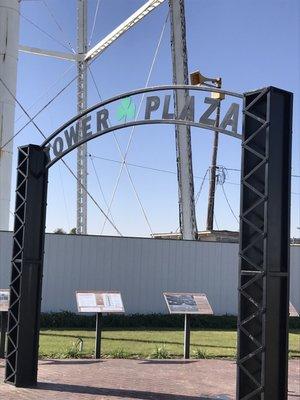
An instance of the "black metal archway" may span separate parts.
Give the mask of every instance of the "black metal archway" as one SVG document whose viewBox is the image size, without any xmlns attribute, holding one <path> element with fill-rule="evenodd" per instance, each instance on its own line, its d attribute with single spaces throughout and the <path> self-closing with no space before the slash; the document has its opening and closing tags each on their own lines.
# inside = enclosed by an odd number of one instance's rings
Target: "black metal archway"
<svg viewBox="0 0 300 400">
<path fill-rule="evenodd" d="M 221 92 L 228 95 L 244 98 L 242 148 L 241 207 L 240 216 L 239 316 L 238 321 L 237 400 L 287 400 L 288 352 L 289 279 L 289 237 L 292 121 L 292 93 L 271 87 L 240 95 L 229 92 L 185 86 L 178 87 L 167 86 L 131 92 L 114 98 L 118 100 L 135 94 L 161 90 L 201 90 Z M 64 152 L 62 139 L 57 141 L 57 150 L 52 159 L 49 155 L 53 140 L 70 125 L 96 109 L 112 103 L 111 99 L 93 107 L 65 124 L 45 141 L 42 146 L 30 145 L 19 148 L 17 175 L 16 200 L 8 324 L 5 381 L 19 387 L 35 386 L 37 382 L 38 350 L 43 267 L 48 169 L 56 161 L 81 144 L 109 131 L 139 123 L 134 122 L 97 131 L 93 134 L 87 134 L 85 138 L 76 140 L 76 126 L 65 138 L 70 139 Z M 186 109 L 183 119 L 178 119 L 142 120 L 139 124 L 160 123 L 185 124 L 215 130 L 212 125 L 194 122 Z M 220 131 L 237 136 L 237 132 L 230 131 L 225 124 Z"/>
</svg>

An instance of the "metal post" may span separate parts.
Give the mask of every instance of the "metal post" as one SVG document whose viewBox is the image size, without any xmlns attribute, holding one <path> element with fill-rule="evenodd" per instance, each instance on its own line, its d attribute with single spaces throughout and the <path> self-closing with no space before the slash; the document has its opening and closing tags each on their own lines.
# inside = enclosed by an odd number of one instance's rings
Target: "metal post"
<svg viewBox="0 0 300 400">
<path fill-rule="evenodd" d="M 288 327 L 289 305 L 289 269 L 291 177 L 292 106 L 293 94 L 273 87 L 245 94 L 242 155 L 241 203 L 240 232 L 240 266 L 238 336 L 237 377 L 237 399 L 274 400 L 286 400 L 288 384 Z"/>
<path fill-rule="evenodd" d="M 101 327 L 102 314 L 97 312 L 96 316 L 96 328 L 95 347 L 95 357 L 96 359 L 100 359 L 101 357 L 101 332 L 102 334 Z"/>
<path fill-rule="evenodd" d="M 45 230 L 45 222 L 47 195 L 47 171 L 45 167 L 49 159 L 47 152 L 43 147 L 33 145 L 19 147 L 17 174 L 16 202 L 13 238 L 13 248 L 11 268 L 10 301 L 8 315 L 7 346 L 6 360 L 5 381 L 20 387 L 32 386 L 37 384 L 37 373 L 39 338 L 40 313 L 42 289 L 43 263 Z"/>
<path fill-rule="evenodd" d="M 179 192 L 179 211 L 180 227 L 183 239 L 195 240 L 197 237 L 197 229 L 195 207 L 192 159 L 191 136 L 190 127 L 177 125 L 175 126 L 176 146 L 177 169 Z M 171 44 L 173 68 L 173 84 L 189 84 L 187 55 L 186 36 L 185 17 L 184 0 L 169 0 L 171 28 Z M 177 116 L 185 103 L 188 92 L 179 90 L 174 93 L 175 112 Z"/>
<path fill-rule="evenodd" d="M 87 144 L 83 144 L 77 148 L 77 226 L 76 230 L 77 234 L 87 234 L 87 193 L 85 189 L 87 186 Z M 87 34 L 87 0 L 77 0 L 78 13 L 77 42 L 78 55 L 83 55 L 88 51 Z M 77 63 L 78 74 L 77 83 L 77 110 L 78 114 L 85 110 L 87 107 L 87 61 L 82 60 Z M 79 119 L 79 137 L 82 137 L 83 130 L 82 129 L 82 121 Z"/>
<path fill-rule="evenodd" d="M 185 314 L 184 325 L 184 359 L 189 359 L 190 357 L 190 314 Z"/>
<path fill-rule="evenodd" d="M 5 354 L 6 333 L 7 329 L 7 312 L 1 312 L 1 329 L 0 348 L 0 358 L 4 358 Z"/>
<path fill-rule="evenodd" d="M 13 97 L 16 93 L 17 72 L 19 33 L 19 21 L 20 17 L 19 10 L 19 0 L 0 0 L 0 78 L 9 89 L 12 94 L 12 96 L 0 80 L 0 82 L 0 178 L 0 230 L 9 230 L 9 216 L 10 204 L 11 184 L 13 149 L 13 140 L 11 140 L 14 130 L 15 101 Z"/>
</svg>

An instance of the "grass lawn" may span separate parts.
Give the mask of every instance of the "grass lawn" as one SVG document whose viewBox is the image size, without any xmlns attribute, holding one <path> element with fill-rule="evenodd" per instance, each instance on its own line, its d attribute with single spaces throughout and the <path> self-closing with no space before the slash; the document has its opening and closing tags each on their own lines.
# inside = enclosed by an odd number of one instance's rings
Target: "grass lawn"
<svg viewBox="0 0 300 400">
<path fill-rule="evenodd" d="M 153 357 L 156 351 L 157 358 L 176 357 L 182 357 L 183 353 L 183 332 L 178 330 L 104 330 L 102 333 L 102 347 L 101 352 L 103 356 L 122 358 L 138 357 L 142 358 Z M 94 349 L 94 342 L 95 332 L 87 330 L 41 330 L 40 339 L 40 357 L 60 358 L 77 357 L 92 357 Z M 234 358 L 236 354 L 236 331 L 208 330 L 195 330 L 191 332 L 191 357 L 203 358 L 205 357 L 212 358 Z M 290 357 L 300 357 L 300 331 L 292 331 L 290 334 Z M 83 340 L 83 348 L 82 352 L 78 352 L 78 347 L 75 345 L 79 337 Z"/>
</svg>

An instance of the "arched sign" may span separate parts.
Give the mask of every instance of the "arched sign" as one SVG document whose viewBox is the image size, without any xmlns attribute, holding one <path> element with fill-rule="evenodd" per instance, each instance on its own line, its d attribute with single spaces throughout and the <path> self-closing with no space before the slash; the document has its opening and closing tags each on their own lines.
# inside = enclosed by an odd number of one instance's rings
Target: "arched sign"
<svg viewBox="0 0 300 400">
<path fill-rule="evenodd" d="M 17 172 L 16 204 L 14 226 L 7 342 L 5 381 L 23 387 L 37 385 L 40 312 L 41 304 L 48 175 L 49 167 L 81 144 L 111 131 L 136 125 L 153 124 L 183 124 L 220 132 L 242 140 L 240 240 L 239 259 L 239 296 L 237 372 L 237 399 L 263 399 L 281 400 L 287 397 L 289 286 L 289 240 L 292 118 L 292 94 L 277 88 L 269 87 L 242 95 L 226 91 L 190 86 L 162 86 L 124 93 L 96 105 L 70 120 L 56 131 L 40 146 L 30 144 L 19 148 Z M 173 114 L 172 97 L 177 90 L 184 90 L 186 101 L 178 115 Z M 216 107 L 224 95 L 220 125 L 216 126 Z M 238 132 L 240 99 L 243 99 L 243 114 L 242 135 Z M 142 96 L 139 102 L 142 106 L 137 110 L 135 104 L 138 96 Z M 212 93 L 211 97 L 205 96 L 206 91 Z"/>
<path fill-rule="evenodd" d="M 50 160 L 47 167 L 51 166 L 57 161 L 77 147 L 90 140 L 110 132 L 133 126 L 151 124 L 181 124 L 220 132 L 233 137 L 241 139 L 241 135 L 238 130 L 240 103 L 236 100 L 227 102 L 232 98 L 242 99 L 243 95 L 219 89 L 184 85 L 171 85 L 167 86 L 160 86 L 137 90 L 121 94 L 93 106 L 68 121 L 45 140 L 42 146 L 49 147 Z M 175 92 L 183 89 L 186 93 L 185 102 L 178 115 L 174 114 L 172 100 Z M 218 98 L 226 99 L 222 112 L 220 124 L 216 127 L 216 111 L 221 100 Z M 137 110 L 137 98 L 142 107 Z M 207 94 L 202 98 L 199 94 Z M 212 96 L 207 96 L 208 91 Z M 138 99 L 140 95 L 143 99 Z"/>
</svg>

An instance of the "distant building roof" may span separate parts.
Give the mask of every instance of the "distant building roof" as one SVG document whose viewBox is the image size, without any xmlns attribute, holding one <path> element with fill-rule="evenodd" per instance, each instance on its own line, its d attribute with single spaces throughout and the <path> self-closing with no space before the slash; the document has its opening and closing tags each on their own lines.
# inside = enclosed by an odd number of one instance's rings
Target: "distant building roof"
<svg viewBox="0 0 300 400">
<path fill-rule="evenodd" d="M 201 241 L 227 242 L 238 243 L 239 236 L 239 232 L 235 231 L 221 230 L 214 230 L 212 231 L 199 231 L 198 234 L 198 240 Z M 171 239 L 178 240 L 182 239 L 182 236 L 180 232 L 171 232 L 167 233 L 155 233 L 151 235 L 153 238 L 160 239 Z"/>
</svg>

